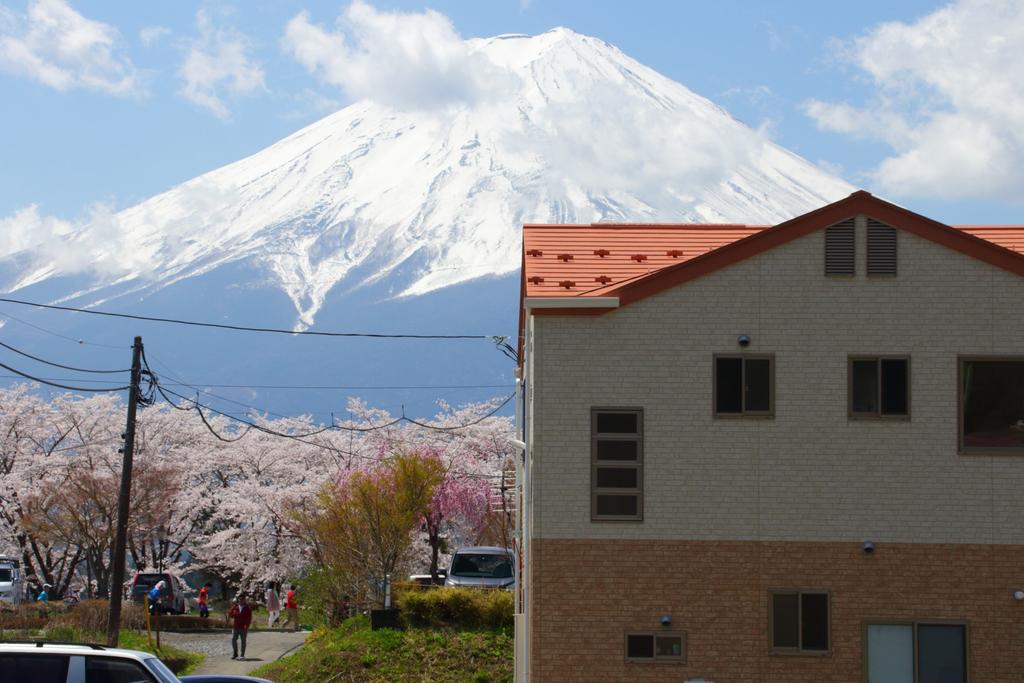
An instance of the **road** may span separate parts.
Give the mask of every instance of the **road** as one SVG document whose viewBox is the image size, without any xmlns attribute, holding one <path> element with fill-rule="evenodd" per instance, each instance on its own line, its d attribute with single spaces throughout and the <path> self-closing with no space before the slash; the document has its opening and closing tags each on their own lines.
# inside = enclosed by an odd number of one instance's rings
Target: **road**
<svg viewBox="0 0 1024 683">
<path fill-rule="evenodd" d="M 175 647 L 207 654 L 206 660 L 192 673 L 199 674 L 246 674 L 266 663 L 276 660 L 302 645 L 309 633 L 305 631 L 294 632 L 280 631 L 254 631 L 249 633 L 245 659 L 231 660 L 231 632 L 215 633 L 161 633 L 161 642 Z"/>
</svg>

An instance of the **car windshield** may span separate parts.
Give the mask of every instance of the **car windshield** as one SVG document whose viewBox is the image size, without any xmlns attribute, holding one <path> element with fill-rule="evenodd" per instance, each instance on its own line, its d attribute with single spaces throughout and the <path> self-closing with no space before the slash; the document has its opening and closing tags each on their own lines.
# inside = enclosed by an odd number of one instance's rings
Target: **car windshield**
<svg viewBox="0 0 1024 683">
<path fill-rule="evenodd" d="M 0 568 L 0 582 L 11 582 L 13 578 L 13 570 L 9 568 Z"/>
<path fill-rule="evenodd" d="M 163 683 L 180 683 L 180 681 L 170 669 L 161 661 L 156 656 L 143 660 L 146 665 L 157 677 Z"/>
<path fill-rule="evenodd" d="M 510 556 L 506 554 L 458 553 L 454 559 L 451 574 L 455 576 L 483 578 L 512 578 L 512 566 Z"/>
<path fill-rule="evenodd" d="M 135 588 L 144 588 L 148 589 L 152 587 L 161 580 L 165 580 L 165 576 L 158 574 L 141 574 L 136 577 Z"/>
</svg>

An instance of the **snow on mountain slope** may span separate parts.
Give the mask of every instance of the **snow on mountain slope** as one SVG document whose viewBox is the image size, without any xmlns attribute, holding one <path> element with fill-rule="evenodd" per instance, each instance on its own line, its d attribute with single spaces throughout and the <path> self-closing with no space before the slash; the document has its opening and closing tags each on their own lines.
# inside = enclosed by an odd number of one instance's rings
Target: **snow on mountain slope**
<svg viewBox="0 0 1024 683">
<path fill-rule="evenodd" d="M 660 221 L 779 222 L 850 193 L 851 186 L 774 144 L 708 100 L 644 66 L 604 42 L 561 28 L 536 36 L 502 36 L 469 42 L 494 65 L 496 96 L 429 111 L 399 111 L 371 102 L 358 102 L 303 129 L 252 156 L 189 181 L 126 210 L 94 222 L 65 237 L 64 247 L 88 254 L 90 285 L 67 296 L 85 304 L 133 291 L 141 296 L 236 261 L 254 265 L 295 304 L 298 327 L 311 326 L 328 293 L 385 282 L 392 295 L 417 295 L 482 276 L 506 274 L 518 267 L 523 222 Z M 66 258 L 41 252 L 8 256 L 4 270 L 11 278 L 0 286 L 11 291 L 71 274 L 79 267 Z M 127 242 L 140 246 L 132 251 L 120 248 Z"/>
</svg>

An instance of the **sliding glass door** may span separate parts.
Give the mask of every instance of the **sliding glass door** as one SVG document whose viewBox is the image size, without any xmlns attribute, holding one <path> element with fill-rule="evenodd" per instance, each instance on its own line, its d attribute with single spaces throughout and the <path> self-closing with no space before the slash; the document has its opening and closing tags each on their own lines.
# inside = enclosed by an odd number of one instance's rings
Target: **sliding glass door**
<svg viewBox="0 0 1024 683">
<path fill-rule="evenodd" d="M 868 624 L 866 631 L 866 647 L 868 683 L 967 683 L 966 627 L 960 624 L 910 623 L 893 624 Z"/>
</svg>

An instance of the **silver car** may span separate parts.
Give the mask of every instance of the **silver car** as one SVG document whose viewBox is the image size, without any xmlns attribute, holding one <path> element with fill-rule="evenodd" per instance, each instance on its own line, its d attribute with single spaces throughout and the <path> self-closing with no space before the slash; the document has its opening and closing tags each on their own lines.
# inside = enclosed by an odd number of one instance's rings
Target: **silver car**
<svg viewBox="0 0 1024 683">
<path fill-rule="evenodd" d="M 500 588 L 511 588 L 515 583 L 515 556 L 511 549 L 489 546 L 459 548 L 454 555 L 445 582 L 445 586 Z"/>
</svg>

